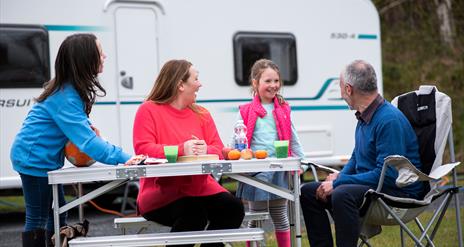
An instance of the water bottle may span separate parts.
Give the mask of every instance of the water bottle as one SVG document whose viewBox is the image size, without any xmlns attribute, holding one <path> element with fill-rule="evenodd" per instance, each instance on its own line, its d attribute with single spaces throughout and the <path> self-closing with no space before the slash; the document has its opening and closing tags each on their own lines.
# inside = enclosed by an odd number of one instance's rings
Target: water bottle
<svg viewBox="0 0 464 247">
<path fill-rule="evenodd" d="M 238 120 L 234 128 L 234 148 L 240 150 L 240 151 L 244 149 L 248 148 L 248 142 L 246 134 L 247 134 L 247 127 L 244 125 L 243 120 Z"/>
</svg>

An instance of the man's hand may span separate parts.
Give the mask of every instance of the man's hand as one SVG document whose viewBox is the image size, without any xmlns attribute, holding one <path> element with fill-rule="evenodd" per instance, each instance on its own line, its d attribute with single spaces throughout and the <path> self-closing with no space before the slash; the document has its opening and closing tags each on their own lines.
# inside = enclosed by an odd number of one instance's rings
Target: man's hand
<svg viewBox="0 0 464 247">
<path fill-rule="evenodd" d="M 339 172 L 335 173 L 334 171 L 334 173 L 330 173 L 327 177 L 325 181 L 327 182 L 329 181 L 333 181 L 337 179 L 339 174 Z"/>
<path fill-rule="evenodd" d="M 316 199 L 321 200 L 319 201 L 327 202 L 327 197 L 332 193 L 333 189 L 333 181 L 323 181 L 316 191 Z"/>
</svg>

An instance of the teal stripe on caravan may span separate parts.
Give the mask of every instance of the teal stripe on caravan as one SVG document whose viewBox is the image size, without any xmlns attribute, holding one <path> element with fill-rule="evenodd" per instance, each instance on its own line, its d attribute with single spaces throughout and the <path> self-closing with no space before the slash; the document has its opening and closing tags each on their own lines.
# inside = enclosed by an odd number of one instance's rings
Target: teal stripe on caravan
<svg viewBox="0 0 464 247">
<path fill-rule="evenodd" d="M 142 104 L 142 101 L 124 101 L 120 103 L 122 104 L 120 105 L 138 105 Z"/>
<path fill-rule="evenodd" d="M 119 103 L 122 105 L 138 105 L 142 103 L 142 101 L 124 101 Z M 102 102 L 96 102 L 95 105 L 114 105 L 118 104 L 114 101 L 106 101 Z"/>
<path fill-rule="evenodd" d="M 109 101 L 105 102 L 96 102 L 95 105 L 116 105 L 116 102 L 112 101 Z"/>
<path fill-rule="evenodd" d="M 327 110 L 349 110 L 349 107 L 346 105 L 321 105 L 319 106 L 291 106 L 291 110 L 294 111 L 310 111 Z"/>
<path fill-rule="evenodd" d="M 315 106 L 291 106 L 292 111 L 310 111 L 331 110 L 349 110 L 349 107 L 346 105 L 319 105 Z M 235 107 L 226 107 L 222 108 L 223 113 L 224 112 L 237 112 L 238 110 L 238 106 L 233 106 Z M 122 104 L 120 105 L 138 105 L 142 103 L 141 101 L 125 101 L 120 103 Z M 97 102 L 94 104 L 99 105 L 116 105 L 116 101 L 110 101 L 106 102 Z M 227 102 L 232 102 L 232 100 L 214 100 L 214 103 Z M 197 103 L 209 103 L 212 101 L 208 100 L 203 101 L 205 102 L 197 101 Z M 242 102 L 241 98 L 240 100 L 236 102 Z"/>
<path fill-rule="evenodd" d="M 72 25 L 45 25 L 46 28 L 50 31 L 83 31 L 90 32 L 101 31 L 105 31 L 109 30 L 105 27 L 101 26 L 92 26 Z"/>
<path fill-rule="evenodd" d="M 294 111 L 314 111 L 333 110 L 349 110 L 349 107 L 346 105 L 320 105 L 318 106 L 291 106 L 291 110 Z M 238 106 L 236 107 L 229 107 L 221 108 L 222 110 L 222 112 L 238 112 Z"/>
<path fill-rule="evenodd" d="M 321 88 L 317 94 L 313 97 L 298 97 L 293 98 L 291 97 L 285 98 L 285 100 L 290 101 L 300 101 L 313 100 L 317 100 L 322 97 L 322 96 L 328 88 L 331 83 L 335 80 L 337 80 L 340 78 L 337 78 L 333 77 L 335 78 L 330 78 L 324 82 L 323 86 Z"/>
<path fill-rule="evenodd" d="M 377 35 L 369 34 L 358 34 L 358 39 L 377 39 Z"/>
<path fill-rule="evenodd" d="M 244 99 L 219 99 L 201 100 L 197 100 L 197 103 L 219 103 L 236 102 L 248 102 L 252 100 L 251 98 L 248 98 Z"/>
</svg>

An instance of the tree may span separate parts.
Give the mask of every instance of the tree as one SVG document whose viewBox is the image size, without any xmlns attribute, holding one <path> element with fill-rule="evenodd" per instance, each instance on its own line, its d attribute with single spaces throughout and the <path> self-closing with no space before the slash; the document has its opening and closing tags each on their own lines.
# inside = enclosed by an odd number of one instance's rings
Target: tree
<svg viewBox="0 0 464 247">
<path fill-rule="evenodd" d="M 451 0 L 435 0 L 436 10 L 437 15 L 439 20 L 441 40 L 451 48 L 455 47 L 454 46 L 454 35 L 455 35 L 452 9 Z"/>
</svg>

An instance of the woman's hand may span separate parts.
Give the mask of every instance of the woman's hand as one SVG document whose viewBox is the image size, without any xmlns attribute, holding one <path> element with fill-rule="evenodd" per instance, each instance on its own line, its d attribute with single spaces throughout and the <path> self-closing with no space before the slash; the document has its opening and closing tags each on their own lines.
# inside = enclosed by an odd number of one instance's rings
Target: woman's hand
<svg viewBox="0 0 464 247">
<path fill-rule="evenodd" d="M 134 155 L 136 156 L 132 156 L 128 161 L 126 161 L 124 165 L 126 166 L 137 165 L 142 161 L 147 158 L 145 155 Z"/>
<path fill-rule="evenodd" d="M 203 140 L 201 140 L 196 137 L 192 135 L 193 139 L 189 140 L 184 143 L 184 151 L 185 155 L 202 155 L 207 153 L 207 145 L 205 141 Z"/>
</svg>

